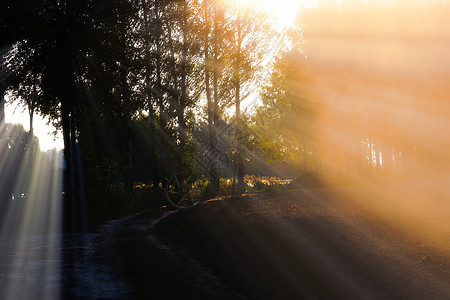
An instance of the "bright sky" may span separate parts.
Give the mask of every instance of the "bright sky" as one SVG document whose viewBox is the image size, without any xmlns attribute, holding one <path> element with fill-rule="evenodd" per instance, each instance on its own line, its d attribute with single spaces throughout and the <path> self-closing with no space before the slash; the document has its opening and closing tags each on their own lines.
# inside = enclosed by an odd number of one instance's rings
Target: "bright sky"
<svg viewBox="0 0 450 300">
<path fill-rule="evenodd" d="M 265 12 L 275 17 L 277 22 L 277 27 L 282 28 L 293 24 L 298 13 L 301 8 L 310 7 L 314 6 L 317 1 L 313 0 L 237 0 L 243 5 L 250 4 L 261 9 Z"/>
<path fill-rule="evenodd" d="M 51 125 L 47 125 L 48 120 L 44 120 L 41 116 L 35 114 L 33 121 L 34 125 L 34 134 L 38 137 L 40 145 L 41 150 L 45 151 L 53 149 L 62 149 L 63 145 L 62 134 L 59 132 L 56 137 L 53 133 L 56 129 Z M 8 104 L 8 98 L 6 98 L 7 103 L 5 109 L 5 118 L 7 123 L 18 123 L 23 124 L 25 130 L 29 131 L 29 118 L 28 111 L 22 106 L 17 106 L 17 103 Z"/>
</svg>

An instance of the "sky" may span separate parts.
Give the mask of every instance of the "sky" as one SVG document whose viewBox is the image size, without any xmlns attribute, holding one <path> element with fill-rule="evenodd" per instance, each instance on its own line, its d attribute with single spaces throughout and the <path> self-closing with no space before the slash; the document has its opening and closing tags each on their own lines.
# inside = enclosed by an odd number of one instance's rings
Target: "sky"
<svg viewBox="0 0 450 300">
<path fill-rule="evenodd" d="M 298 0 L 241 0 L 241 4 L 250 4 L 257 7 L 261 9 L 266 13 L 273 16 L 276 20 L 277 24 L 276 27 L 281 28 L 292 25 L 294 22 L 298 12 L 301 7 L 308 7 L 312 5 L 314 1 Z"/>
<path fill-rule="evenodd" d="M 63 147 L 62 133 L 58 132 L 56 136 L 54 135 L 55 127 L 47 124 L 48 120 L 43 118 L 39 115 L 35 114 L 33 121 L 34 133 L 39 139 L 40 147 L 42 151 L 45 151 L 53 149 L 62 149 Z M 16 124 L 16 123 L 23 124 L 25 130 L 29 131 L 29 117 L 27 109 L 22 106 L 18 106 L 17 103 L 10 103 L 6 97 L 5 118 L 7 123 L 11 123 Z"/>
</svg>

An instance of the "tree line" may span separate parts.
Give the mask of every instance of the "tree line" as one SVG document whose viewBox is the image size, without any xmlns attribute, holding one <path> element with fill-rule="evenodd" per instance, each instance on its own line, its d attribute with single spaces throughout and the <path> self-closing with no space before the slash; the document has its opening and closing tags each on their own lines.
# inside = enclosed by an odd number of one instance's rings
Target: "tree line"
<svg viewBox="0 0 450 300">
<path fill-rule="evenodd" d="M 441 1 L 411 1 L 408 6 L 398 1 L 381 2 L 345 1 L 339 3 L 322 1 L 317 8 L 313 8 L 301 18 L 303 40 L 294 37 L 291 41 L 302 44 L 280 54 L 272 69 L 272 75 L 262 91 L 262 104 L 256 111 L 253 131 L 258 133 L 260 144 L 272 160 L 283 159 L 302 165 L 307 169 L 314 170 L 335 182 L 357 184 L 430 179 L 446 177 L 450 168 L 447 149 L 449 144 L 443 133 L 448 126 L 449 107 L 448 102 L 449 89 L 445 81 L 448 76 L 448 68 L 445 57 L 448 50 L 448 39 L 449 5 Z"/>
<path fill-rule="evenodd" d="M 239 1 L 199 0 L 80 0 L 60 0 L 20 1 L 4 0 L 0 5 L 0 97 L 2 110 L 5 95 L 23 102 L 29 108 L 31 129 L 35 112 L 48 117 L 63 132 L 65 165 L 64 192 L 67 211 L 81 211 L 84 198 L 94 212 L 122 211 L 132 200 L 134 182 L 144 182 L 156 189 L 164 188 L 170 178 L 178 174 L 182 180 L 199 171 L 207 174 L 210 189 L 217 194 L 220 176 L 237 177 L 236 194 L 245 191 L 244 173 L 260 172 L 268 176 L 283 170 L 316 170 L 336 178 L 356 177 L 374 171 L 400 173 L 414 165 L 419 152 L 424 152 L 428 160 L 433 160 L 429 144 L 414 142 L 422 125 L 403 118 L 401 112 L 408 104 L 402 100 L 389 111 L 392 120 L 406 121 L 402 123 L 383 121 L 383 113 L 377 107 L 387 107 L 395 95 L 386 93 L 357 94 L 362 86 L 373 88 L 368 82 L 383 81 L 382 86 L 388 87 L 388 73 L 384 78 L 375 72 L 357 73 L 364 69 L 354 63 L 342 68 L 339 64 L 362 56 L 360 52 L 339 52 L 345 43 L 332 45 L 333 51 L 317 46 L 316 41 L 327 41 L 327 35 L 302 28 L 308 20 L 300 19 L 295 26 L 282 34 L 274 31 L 269 18 L 253 8 L 239 5 Z M 345 6 L 310 14 L 312 22 L 323 19 L 328 22 L 366 16 L 349 12 Z M 259 96 L 261 100 L 250 113 L 243 111 L 242 101 Z M 398 96 L 406 93 L 399 85 L 392 89 Z M 434 112 L 432 108 L 419 101 L 419 106 Z"/>
<path fill-rule="evenodd" d="M 96 199 L 99 209 L 103 206 L 102 202 L 119 194 L 128 199 L 135 180 L 150 181 L 156 187 L 164 186 L 170 176 L 180 173 L 191 173 L 200 166 L 208 171 L 211 184 L 217 188 L 221 174 L 220 161 L 226 160 L 235 166 L 238 192 L 244 191 L 244 164 L 247 145 L 245 116 L 242 112 L 241 102 L 258 89 L 256 84 L 261 76 L 261 64 L 274 49 L 269 45 L 276 37 L 271 31 L 266 17 L 248 7 L 212 0 L 143 0 L 139 1 L 75 0 L 8 1 L 0 3 L 0 44 L 1 51 L 0 96 L 4 106 L 4 95 L 24 102 L 30 114 L 30 132 L 33 128 L 32 117 L 36 113 L 49 117 L 63 133 L 65 166 L 64 191 L 68 210 L 76 210 L 80 198 Z"/>
</svg>

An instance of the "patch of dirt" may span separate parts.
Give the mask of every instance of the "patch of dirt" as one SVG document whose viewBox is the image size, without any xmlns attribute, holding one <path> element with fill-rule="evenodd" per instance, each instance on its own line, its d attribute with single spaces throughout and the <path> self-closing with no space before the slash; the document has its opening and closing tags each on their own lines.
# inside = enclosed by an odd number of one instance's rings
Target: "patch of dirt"
<svg viewBox="0 0 450 300">
<path fill-rule="evenodd" d="M 69 243 L 63 247 L 64 279 L 63 299 L 147 299 L 398 299 L 450 299 L 450 229 L 447 221 L 438 232 L 431 226 L 418 228 L 416 223 L 404 223 L 404 211 L 401 219 L 396 217 L 405 206 L 393 202 L 397 194 L 390 198 L 375 197 L 375 190 L 351 188 L 306 188 L 299 190 L 221 198 L 208 201 L 192 208 L 174 212 L 144 213 L 109 222 L 95 234 L 68 238 Z M 391 208 L 383 214 L 380 206 Z M 424 212 L 422 217 L 433 218 Z"/>
<path fill-rule="evenodd" d="M 178 249 L 191 259 L 195 260 L 236 293 L 246 298 L 263 299 L 302 299 L 306 298 L 359 299 L 446 299 L 450 298 L 450 250 L 444 247 L 436 247 L 413 235 L 403 235 L 405 225 L 387 221 L 350 201 L 343 190 L 335 189 L 305 189 L 297 191 L 265 194 L 255 194 L 212 201 L 171 215 L 158 223 L 151 233 L 171 249 Z"/>
<path fill-rule="evenodd" d="M 71 236 L 64 248 L 63 255 L 64 264 L 63 269 L 64 277 L 62 289 L 62 299 L 216 299 L 220 298 L 239 299 L 239 295 L 235 293 L 195 260 L 186 254 L 184 250 L 179 248 L 173 249 L 159 241 L 156 237 L 149 235 L 151 229 L 157 221 L 173 212 L 162 214 L 148 212 L 112 221 L 103 226 L 96 234 L 81 234 L 78 240 Z"/>
</svg>

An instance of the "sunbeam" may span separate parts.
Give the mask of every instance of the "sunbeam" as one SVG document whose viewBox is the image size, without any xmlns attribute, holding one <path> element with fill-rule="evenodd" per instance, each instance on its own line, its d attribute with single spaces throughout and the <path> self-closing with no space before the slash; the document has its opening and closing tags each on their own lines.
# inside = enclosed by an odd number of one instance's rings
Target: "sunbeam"
<svg viewBox="0 0 450 300">
<path fill-rule="evenodd" d="M 0 183 L 2 196 L 1 203 L 2 220 L 0 226 L 0 253 L 1 276 L 0 296 L 4 299 L 59 299 L 61 291 L 61 277 L 62 259 L 60 250 L 62 234 L 62 201 L 61 197 L 62 187 L 62 175 L 60 170 L 54 168 L 49 158 L 44 154 L 40 152 L 38 145 L 34 145 L 34 152 L 30 152 L 28 135 L 19 125 L 5 124 L 6 129 L 0 138 L 2 162 L 0 168 L 3 172 Z"/>
<path fill-rule="evenodd" d="M 378 214 L 387 222 L 401 224 L 405 235 L 414 235 L 437 249 L 448 251 L 448 235 L 450 231 L 448 199 L 450 195 L 448 187 L 449 173 L 448 139 L 450 107 L 447 100 L 450 90 L 445 78 L 449 77 L 450 66 L 446 57 L 450 48 L 449 29 L 448 9 L 436 4 L 416 4 L 409 7 L 385 4 L 373 7 L 369 4 L 358 6 L 347 5 L 342 11 L 316 11 L 305 22 L 305 36 L 307 40 L 305 66 L 312 83 L 307 86 L 308 94 L 320 104 L 320 112 L 315 124 L 320 134 L 321 156 L 320 160 L 328 175 L 335 180 L 363 186 L 371 186 L 367 196 L 348 189 L 349 196 L 361 205 Z"/>
<path fill-rule="evenodd" d="M 450 59 L 450 4 L 441 0 L 176 0 L 105 1 L 101 0 L 1 0 L 0 11 L 0 299 L 212 299 L 370 299 L 401 298 L 448 299 L 450 294 L 450 138 Z M 45 128 L 61 139 L 50 140 Z"/>
</svg>

